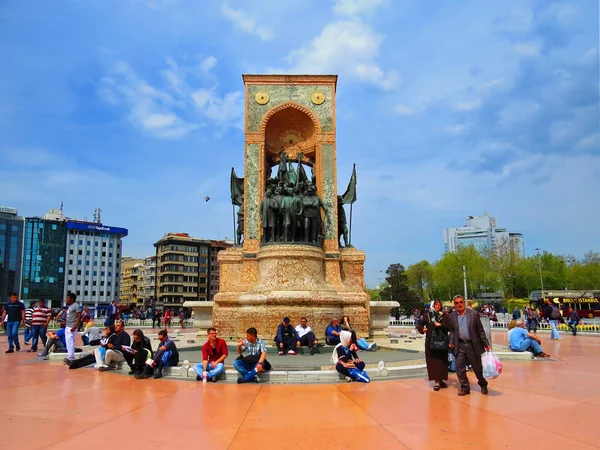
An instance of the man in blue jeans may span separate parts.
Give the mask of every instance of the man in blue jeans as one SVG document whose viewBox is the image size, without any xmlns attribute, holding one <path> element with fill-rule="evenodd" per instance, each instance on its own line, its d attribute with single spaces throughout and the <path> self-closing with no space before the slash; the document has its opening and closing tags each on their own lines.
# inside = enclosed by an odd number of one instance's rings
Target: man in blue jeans
<svg viewBox="0 0 600 450">
<path fill-rule="evenodd" d="M 568 321 L 567 325 L 572 331 L 573 336 L 577 336 L 577 326 L 580 320 L 578 313 L 575 311 L 570 307 L 568 310 Z"/>
<path fill-rule="evenodd" d="M 551 356 L 543 352 L 541 345 L 541 339 L 539 339 L 535 333 L 528 333 L 525 329 L 525 324 L 523 320 L 519 319 L 517 321 L 517 326 L 509 332 L 509 343 L 512 351 L 521 352 L 529 351 L 538 357 L 549 357 Z"/>
<path fill-rule="evenodd" d="M 51 319 L 52 309 L 45 306 L 45 299 L 40 299 L 38 305 L 33 309 L 32 318 L 32 346 L 29 352 L 36 352 L 38 347 L 39 340 L 41 339 L 44 347 L 47 341 L 47 336 L 46 336 L 48 325 Z"/>
<path fill-rule="evenodd" d="M 246 339 L 238 342 L 237 348 L 239 356 L 233 363 L 234 368 L 242 375 L 237 380 L 237 384 L 245 383 L 251 381 L 258 382 L 257 373 L 270 371 L 270 364 L 266 361 L 267 353 L 265 341 L 257 337 L 257 329 L 253 327 L 247 330 L 246 335 Z M 247 356 L 241 356 L 244 351 L 248 352 Z"/>
<path fill-rule="evenodd" d="M 550 325 L 551 329 L 551 339 L 561 341 L 560 335 L 557 328 L 558 324 L 558 320 L 561 319 L 561 314 L 557 307 L 556 307 L 551 299 L 547 299 L 547 304 L 544 313 L 546 319 Z"/>
<path fill-rule="evenodd" d="M 25 307 L 23 303 L 19 301 L 17 293 L 11 293 L 10 297 L 10 301 L 6 306 L 2 316 L 2 321 L 7 317 L 6 327 L 6 331 L 8 338 L 9 349 L 4 353 L 13 353 L 15 349 L 20 352 L 20 346 L 18 338 L 18 334 L 19 326 L 25 326 Z"/>
</svg>

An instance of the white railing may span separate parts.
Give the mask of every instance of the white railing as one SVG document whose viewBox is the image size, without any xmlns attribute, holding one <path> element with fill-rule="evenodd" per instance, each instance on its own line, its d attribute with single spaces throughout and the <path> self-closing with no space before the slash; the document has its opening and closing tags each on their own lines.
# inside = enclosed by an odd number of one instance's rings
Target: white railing
<svg viewBox="0 0 600 450">
<path fill-rule="evenodd" d="M 600 321 L 596 320 L 587 320 L 583 319 L 578 325 L 577 328 L 578 332 L 587 332 L 600 333 Z M 413 328 L 415 327 L 415 323 L 413 319 L 396 320 L 391 318 L 390 321 L 390 326 L 408 327 Z M 492 328 L 507 329 L 509 322 L 503 321 L 491 321 L 490 323 Z M 550 323 L 542 322 L 535 327 L 539 330 L 550 330 L 551 328 Z M 558 331 L 570 331 L 569 327 L 565 324 L 558 324 Z"/>
</svg>

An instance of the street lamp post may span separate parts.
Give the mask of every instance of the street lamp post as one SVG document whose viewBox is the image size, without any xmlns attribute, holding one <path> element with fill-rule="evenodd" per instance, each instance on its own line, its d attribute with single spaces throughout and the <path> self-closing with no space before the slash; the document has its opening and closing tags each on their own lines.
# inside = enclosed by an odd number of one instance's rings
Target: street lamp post
<svg viewBox="0 0 600 450">
<path fill-rule="evenodd" d="M 540 278 L 541 292 L 542 299 L 544 298 L 544 294 L 543 281 L 541 263 L 541 259 L 540 248 L 535 248 L 538 258 L 538 265 Z"/>
</svg>

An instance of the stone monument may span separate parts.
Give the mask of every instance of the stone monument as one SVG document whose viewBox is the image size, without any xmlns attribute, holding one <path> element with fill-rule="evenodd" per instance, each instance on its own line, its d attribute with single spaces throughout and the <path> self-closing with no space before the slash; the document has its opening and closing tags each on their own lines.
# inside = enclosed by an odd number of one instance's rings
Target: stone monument
<svg viewBox="0 0 600 450">
<path fill-rule="evenodd" d="M 244 229 L 238 231 L 238 245 L 219 253 L 220 275 L 220 290 L 214 297 L 213 322 L 221 336 L 236 338 L 244 335 L 247 328 L 254 326 L 264 338 L 270 341 L 283 317 L 288 316 L 295 325 L 305 316 L 316 335 L 322 339 L 326 327 L 333 316 L 348 315 L 359 336 L 369 336 L 369 299 L 364 282 L 365 253 L 350 246 L 341 247 L 338 238 L 346 232 L 338 233 L 338 207 L 336 157 L 336 115 L 335 102 L 337 75 L 244 75 L 245 93 L 245 124 L 244 177 L 242 186 L 232 170 L 232 202 L 243 210 L 238 222 Z"/>
</svg>

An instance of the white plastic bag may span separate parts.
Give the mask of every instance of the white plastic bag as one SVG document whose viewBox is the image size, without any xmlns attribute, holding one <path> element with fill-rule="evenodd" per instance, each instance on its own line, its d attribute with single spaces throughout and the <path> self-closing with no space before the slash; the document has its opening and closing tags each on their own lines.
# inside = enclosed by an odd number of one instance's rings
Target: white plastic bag
<svg viewBox="0 0 600 450">
<path fill-rule="evenodd" d="M 502 370 L 502 365 L 500 361 L 495 354 L 491 351 L 487 351 L 481 356 L 481 360 L 483 369 L 483 374 L 484 378 L 489 379 L 495 379 L 501 374 Z"/>
</svg>

